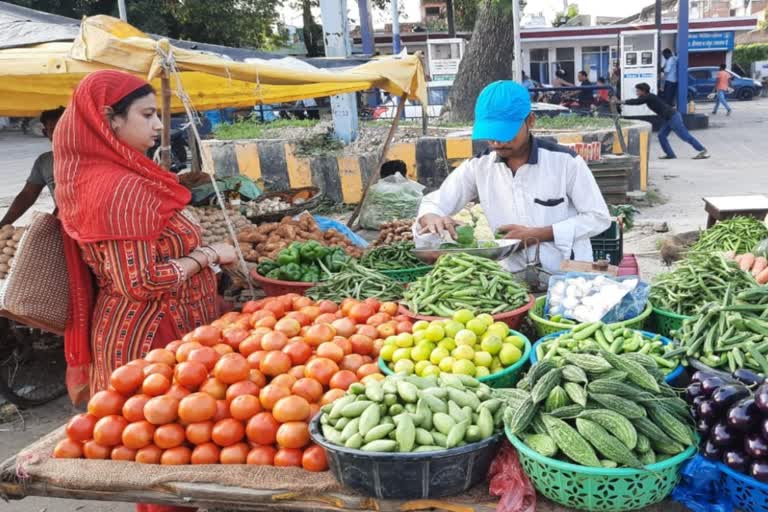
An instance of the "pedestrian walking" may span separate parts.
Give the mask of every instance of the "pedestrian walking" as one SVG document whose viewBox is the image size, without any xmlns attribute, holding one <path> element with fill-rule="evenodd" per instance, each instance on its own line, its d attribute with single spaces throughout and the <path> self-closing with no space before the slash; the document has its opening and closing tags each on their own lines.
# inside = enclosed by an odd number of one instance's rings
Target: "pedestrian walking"
<svg viewBox="0 0 768 512">
<path fill-rule="evenodd" d="M 664 83 L 664 89 L 662 97 L 665 102 L 669 105 L 675 106 L 678 84 L 678 59 L 669 48 L 663 50 L 662 54 L 665 60 L 663 65 Z"/>
<path fill-rule="evenodd" d="M 716 116 L 719 106 L 722 104 L 727 111 L 727 116 L 731 116 L 732 110 L 727 101 L 726 97 L 731 88 L 730 85 L 732 79 L 732 75 L 726 70 L 726 64 L 720 64 L 720 70 L 717 74 L 715 88 L 715 105 L 712 114 Z"/>
<path fill-rule="evenodd" d="M 646 83 L 640 83 L 635 86 L 636 90 L 637 98 L 616 102 L 628 105 L 647 105 L 649 109 L 661 117 L 664 121 L 658 135 L 660 143 L 665 154 L 661 159 L 675 159 L 676 156 L 669 142 L 668 137 L 672 131 L 681 139 L 695 148 L 699 152 L 693 159 L 706 159 L 710 157 L 709 153 L 703 145 L 694 137 L 689 132 L 685 126 L 683 120 L 682 115 L 672 107 L 656 95 L 650 92 L 650 86 Z"/>
</svg>

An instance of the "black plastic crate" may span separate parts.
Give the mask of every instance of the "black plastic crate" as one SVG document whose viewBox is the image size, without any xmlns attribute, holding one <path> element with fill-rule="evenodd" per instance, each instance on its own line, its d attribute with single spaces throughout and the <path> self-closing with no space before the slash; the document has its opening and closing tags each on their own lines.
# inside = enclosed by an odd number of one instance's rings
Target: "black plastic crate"
<svg viewBox="0 0 768 512">
<path fill-rule="evenodd" d="M 619 225 L 616 221 L 612 221 L 611 226 L 604 232 L 592 238 L 591 243 L 593 251 L 593 257 L 595 261 L 600 260 L 606 260 L 612 265 L 619 265 L 623 258 L 623 232 Z"/>
</svg>

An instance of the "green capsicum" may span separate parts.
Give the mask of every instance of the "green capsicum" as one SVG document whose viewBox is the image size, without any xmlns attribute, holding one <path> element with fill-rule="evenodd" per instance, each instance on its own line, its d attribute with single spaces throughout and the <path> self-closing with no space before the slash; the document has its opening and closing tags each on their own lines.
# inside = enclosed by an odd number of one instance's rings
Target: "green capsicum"
<svg viewBox="0 0 768 512">
<path fill-rule="evenodd" d="M 350 259 L 343 249 L 336 247 L 337 248 L 330 249 L 327 255 L 323 258 L 323 262 L 328 271 L 335 273 L 342 271 L 349 261 Z"/>
<path fill-rule="evenodd" d="M 314 283 L 320 281 L 320 270 L 314 266 L 307 265 L 302 267 L 303 273 L 302 271 L 301 280 L 303 282 L 310 282 Z"/>
<path fill-rule="evenodd" d="M 276 262 L 281 266 L 284 266 L 290 264 L 298 264 L 300 261 L 300 254 L 298 246 L 291 244 L 290 246 L 284 249 L 278 253 Z"/>
<path fill-rule="evenodd" d="M 296 263 L 289 263 L 284 265 L 279 268 L 279 275 L 281 280 L 290 281 L 301 281 L 302 273 L 302 269 L 300 265 Z"/>
<path fill-rule="evenodd" d="M 266 260 L 259 264 L 257 268 L 258 273 L 263 276 L 268 276 L 269 273 L 280 267 L 275 261 L 271 260 Z"/>
<path fill-rule="evenodd" d="M 300 245 L 299 250 L 301 261 L 305 263 L 313 262 L 321 259 L 328 254 L 328 249 L 316 241 L 313 240 Z"/>
<path fill-rule="evenodd" d="M 467 225 L 465 226 L 460 226 L 456 228 L 456 242 L 461 246 L 465 248 L 475 247 L 476 241 L 474 231 L 474 227 Z"/>
<path fill-rule="evenodd" d="M 281 269 L 278 267 L 268 272 L 265 276 L 266 277 L 270 279 L 280 280 L 281 276 Z"/>
</svg>

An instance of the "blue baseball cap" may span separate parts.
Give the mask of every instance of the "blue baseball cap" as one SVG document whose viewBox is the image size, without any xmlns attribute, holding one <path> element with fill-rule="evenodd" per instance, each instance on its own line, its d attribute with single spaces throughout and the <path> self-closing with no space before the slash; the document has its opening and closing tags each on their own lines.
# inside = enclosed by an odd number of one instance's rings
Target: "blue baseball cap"
<svg viewBox="0 0 768 512">
<path fill-rule="evenodd" d="M 475 108 L 475 118 L 472 139 L 491 140 L 502 142 L 508 142 L 515 138 L 531 111 L 531 103 L 530 92 L 517 82 L 508 80 L 493 82 L 485 87 L 477 98 Z"/>
</svg>

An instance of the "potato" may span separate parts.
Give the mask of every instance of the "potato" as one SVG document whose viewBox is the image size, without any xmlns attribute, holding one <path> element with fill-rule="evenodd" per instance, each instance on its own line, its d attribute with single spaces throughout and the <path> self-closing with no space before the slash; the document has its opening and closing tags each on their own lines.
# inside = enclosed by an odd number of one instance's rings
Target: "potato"
<svg viewBox="0 0 768 512">
<path fill-rule="evenodd" d="M 6 263 L 0 263 L 0 273 L 6 274 L 9 272 L 10 268 L 8 264 Z"/>
<path fill-rule="evenodd" d="M 8 255 L 13 256 L 15 253 L 15 248 L 10 247 L 6 247 L 2 249 L 2 253 Z"/>
</svg>

